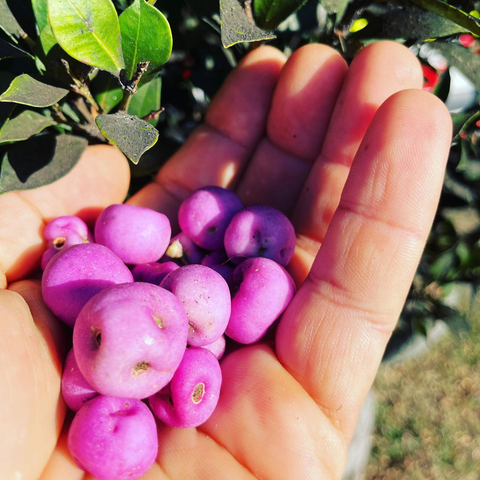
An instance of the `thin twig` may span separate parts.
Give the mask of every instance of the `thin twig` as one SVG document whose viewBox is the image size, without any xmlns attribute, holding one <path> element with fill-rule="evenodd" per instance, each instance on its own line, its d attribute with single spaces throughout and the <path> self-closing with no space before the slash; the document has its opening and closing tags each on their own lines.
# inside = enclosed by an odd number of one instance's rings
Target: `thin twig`
<svg viewBox="0 0 480 480">
<path fill-rule="evenodd" d="M 84 97 L 93 108 L 96 111 L 93 116 L 96 117 L 101 110 L 90 91 L 89 87 L 76 76 L 72 71 L 69 64 L 65 59 L 60 59 L 65 68 L 68 74 L 72 79 L 74 83 L 73 91 Z"/>
<path fill-rule="evenodd" d="M 132 97 L 137 91 L 138 85 L 143 75 L 147 70 L 150 63 L 149 60 L 145 62 L 139 62 L 136 70 L 131 80 L 121 79 L 121 83 L 124 90 L 123 98 L 119 105 L 118 110 L 120 112 L 127 112 L 129 104 Z"/>
</svg>

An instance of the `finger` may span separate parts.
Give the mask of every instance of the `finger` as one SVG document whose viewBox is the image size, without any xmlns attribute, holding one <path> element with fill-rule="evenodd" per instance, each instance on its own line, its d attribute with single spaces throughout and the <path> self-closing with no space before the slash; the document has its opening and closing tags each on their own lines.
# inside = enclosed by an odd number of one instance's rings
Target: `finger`
<svg viewBox="0 0 480 480">
<path fill-rule="evenodd" d="M 371 385 L 387 342 L 400 313 L 428 235 L 438 201 L 451 139 L 451 119 L 446 107 L 435 97 L 420 90 L 409 90 L 390 97 L 376 114 L 356 157 L 339 205 L 309 276 L 293 300 L 279 326 L 277 334 L 277 353 L 281 362 L 312 396 L 348 439 L 352 433 L 360 407 Z"/>
<path fill-rule="evenodd" d="M 291 213 L 315 158 L 319 153 L 335 103 L 347 71 L 347 64 L 335 50 L 324 45 L 312 44 L 298 49 L 289 59 L 283 69 L 275 91 L 267 123 L 267 137 L 262 140 L 255 152 L 237 191 L 244 204 L 267 203 L 283 211 L 287 214 Z"/>
<path fill-rule="evenodd" d="M 218 443 L 222 445 L 257 478 L 276 480 L 306 479 L 311 480 L 340 478 L 346 454 L 346 447 L 338 433 L 325 416 L 321 415 L 315 403 L 298 383 L 281 365 L 270 348 L 264 344 L 256 344 L 236 351 L 222 360 L 222 390 L 218 405 L 210 419 L 199 428 Z M 247 421 L 249 432 L 245 431 Z"/>
<path fill-rule="evenodd" d="M 274 89 L 285 59 L 282 53 L 271 47 L 261 47 L 246 56 L 229 77 L 213 101 L 207 114 L 205 124 L 194 131 L 185 144 L 167 163 L 160 171 L 155 182 L 146 187 L 130 199 L 129 203 L 146 206 L 165 213 L 174 223 L 180 202 L 195 189 L 208 185 L 218 185 L 224 187 L 233 187 L 264 132 L 266 119 Z"/>
<path fill-rule="evenodd" d="M 0 331 L 6 333 L 0 336 L 0 393 L 2 400 L 0 419 L 2 434 L 0 438 L 0 478 L 10 479 L 21 478 L 29 479 L 38 478 L 54 448 L 61 429 L 66 409 L 60 394 L 60 383 L 65 347 L 66 328 L 61 325 L 48 310 L 41 299 L 39 282 L 23 281 L 11 285 L 9 290 L 0 290 Z"/>
<path fill-rule="evenodd" d="M 411 88 L 421 88 L 423 77 L 419 62 L 407 48 L 394 42 L 378 42 L 362 50 L 352 63 L 334 110 L 322 149 L 303 188 L 293 216 L 293 220 L 298 237 L 297 260 L 292 263 L 300 269 L 293 274 L 301 281 L 306 277 L 339 201 L 351 164 L 366 131 L 378 107 L 389 97 L 396 92 Z M 308 255 L 301 255 L 305 249 Z"/>
<path fill-rule="evenodd" d="M 45 222 L 57 216 L 68 215 L 78 215 L 88 222 L 95 218 L 102 209 L 113 203 L 122 203 L 128 190 L 130 176 L 127 161 L 120 151 L 113 147 L 96 145 L 87 148 L 77 165 L 66 176 L 54 183 L 32 190 L 17 192 L 10 192 L 0 196 L 0 288 L 5 288 L 7 281 L 11 282 L 27 276 L 38 267 L 44 247 L 42 233 Z"/>
</svg>

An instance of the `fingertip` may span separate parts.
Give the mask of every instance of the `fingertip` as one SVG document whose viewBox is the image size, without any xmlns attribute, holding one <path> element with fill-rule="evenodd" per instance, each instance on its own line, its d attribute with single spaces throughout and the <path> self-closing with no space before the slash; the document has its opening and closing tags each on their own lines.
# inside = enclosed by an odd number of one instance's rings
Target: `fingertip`
<svg viewBox="0 0 480 480">
<path fill-rule="evenodd" d="M 353 60 L 351 68 L 356 69 L 358 65 L 368 65 L 370 69 L 375 64 L 382 66 L 385 71 L 391 71 L 394 75 L 395 81 L 400 85 L 405 85 L 405 88 L 416 88 L 421 89 L 423 84 L 423 74 L 420 62 L 413 52 L 403 45 L 394 41 L 387 40 L 383 40 L 371 44 L 362 49 Z M 393 67 L 392 62 L 394 62 L 394 69 Z"/>
</svg>

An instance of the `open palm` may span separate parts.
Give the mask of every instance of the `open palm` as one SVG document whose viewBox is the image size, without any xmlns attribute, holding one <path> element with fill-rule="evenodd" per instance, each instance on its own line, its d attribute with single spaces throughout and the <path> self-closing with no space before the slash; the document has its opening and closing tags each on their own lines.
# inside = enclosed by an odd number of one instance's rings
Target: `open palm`
<svg viewBox="0 0 480 480">
<path fill-rule="evenodd" d="M 245 204 L 267 203 L 289 214 L 297 233 L 297 247 L 289 268 L 300 289 L 279 323 L 275 340 L 235 350 L 222 361 L 223 382 L 219 405 L 211 418 L 198 429 L 178 430 L 159 425 L 160 447 L 156 465 L 142 478 L 151 480 L 174 479 L 339 479 L 343 471 L 347 449 L 361 406 L 373 380 L 387 342 L 401 310 L 432 223 L 439 196 L 451 137 L 450 117 L 440 100 L 420 90 L 423 75 L 416 59 L 406 48 L 391 42 L 380 42 L 362 50 L 349 68 L 337 53 L 327 46 L 311 45 L 301 48 L 287 60 L 274 48 L 262 47 L 249 54 L 227 80 L 212 104 L 205 121 L 160 172 L 156 180 L 130 199 L 130 203 L 147 206 L 166 213 L 175 225 L 179 203 L 194 189 L 210 184 L 235 189 Z M 126 159 L 110 146 L 90 147 L 71 173 L 54 184 L 30 191 L 0 196 L 0 340 L 0 385 L 1 397 L 0 478 L 8 480 L 77 480 L 84 476 L 69 457 L 66 445 L 65 406 L 59 394 L 62 362 L 69 345 L 68 331 L 41 302 L 39 280 L 26 280 L 38 267 L 42 251 L 41 231 L 45 223 L 58 215 L 77 214 L 92 221 L 103 207 L 124 201 L 129 180 Z"/>
</svg>

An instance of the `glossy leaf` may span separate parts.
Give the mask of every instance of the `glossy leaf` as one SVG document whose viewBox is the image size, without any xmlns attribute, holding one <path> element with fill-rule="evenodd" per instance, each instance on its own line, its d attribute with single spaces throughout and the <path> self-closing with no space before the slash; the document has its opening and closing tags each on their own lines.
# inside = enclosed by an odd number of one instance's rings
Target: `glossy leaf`
<svg viewBox="0 0 480 480">
<path fill-rule="evenodd" d="M 35 18 L 38 28 L 39 32 L 42 32 L 44 28 L 48 25 L 48 17 L 47 0 L 32 0 L 32 6 Z"/>
<path fill-rule="evenodd" d="M 150 62 L 147 73 L 155 70 L 162 65 L 167 62 L 171 54 L 173 41 L 169 23 L 160 11 L 143 0 L 135 0 L 132 5 L 123 12 L 119 17 L 122 39 L 122 48 L 125 61 L 125 67 L 128 78 L 131 79 L 136 69 L 138 63 L 148 61 Z"/>
<path fill-rule="evenodd" d="M 256 25 L 265 30 L 269 30 L 274 29 L 291 14 L 303 6 L 307 0 L 253 0 L 253 12 Z"/>
<path fill-rule="evenodd" d="M 119 104 L 123 97 L 123 91 L 117 79 L 111 75 L 105 72 L 100 72 L 92 83 L 91 86 L 91 90 L 103 113 L 108 113 Z"/>
<path fill-rule="evenodd" d="M 263 30 L 256 26 L 252 19 L 248 15 L 238 0 L 220 0 L 221 37 L 224 48 L 228 48 L 236 44 L 243 42 L 253 42 L 273 39 L 276 38 L 273 32 Z"/>
<path fill-rule="evenodd" d="M 22 29 L 9 7 L 6 0 L 0 0 L 0 29 L 4 31 L 8 35 L 16 42 L 16 38 L 21 36 Z"/>
<path fill-rule="evenodd" d="M 161 107 L 161 89 L 162 81 L 160 77 L 157 78 L 139 88 L 138 92 L 131 99 L 128 109 L 128 113 L 132 115 L 136 115 L 137 117 L 142 118 L 146 116 L 153 111 L 158 111 Z M 147 122 L 154 126 L 158 123 L 158 118 Z"/>
<path fill-rule="evenodd" d="M 120 28 L 117 13 L 111 0 L 48 0 L 48 18 L 54 35 L 57 41 L 64 50 L 75 59 L 92 66 L 109 72 L 117 76 L 124 67 L 124 63 L 121 46 Z"/>
<path fill-rule="evenodd" d="M 16 117 L 7 121 L 4 126 L 0 130 L 0 144 L 11 142 L 26 140 L 32 136 L 37 134 L 46 128 L 55 124 L 56 123 L 53 119 L 40 114 L 34 111 L 29 110 L 25 110 Z"/>
<path fill-rule="evenodd" d="M 412 0 L 412 2 L 429 11 L 452 21 L 473 33 L 480 35 L 480 20 L 453 6 L 441 0 Z"/>
<path fill-rule="evenodd" d="M 145 121 L 138 118 L 138 117 L 122 113 L 116 113 L 118 114 L 102 115 L 97 116 L 96 121 L 97 125 L 102 133 L 111 143 L 115 145 L 135 164 L 137 164 L 144 152 L 154 146 L 158 139 L 159 133 L 155 128 Z"/>
<path fill-rule="evenodd" d="M 0 38 L 0 60 L 11 58 L 28 57 L 33 58 L 29 53 L 23 50 L 18 47 L 7 42 Z"/>
<path fill-rule="evenodd" d="M 88 144 L 86 139 L 70 135 L 41 135 L 19 143 L 12 145 L 4 155 L 0 168 L 0 194 L 10 191 L 33 189 L 51 183 L 67 174 L 77 163 Z"/>
<path fill-rule="evenodd" d="M 69 92 L 68 90 L 43 83 L 33 78 L 27 74 L 22 74 L 14 79 L 7 90 L 0 96 L 0 102 L 11 102 L 36 107 L 47 107 L 53 105 L 66 96 Z"/>
</svg>

